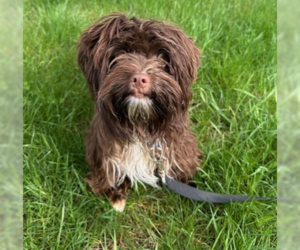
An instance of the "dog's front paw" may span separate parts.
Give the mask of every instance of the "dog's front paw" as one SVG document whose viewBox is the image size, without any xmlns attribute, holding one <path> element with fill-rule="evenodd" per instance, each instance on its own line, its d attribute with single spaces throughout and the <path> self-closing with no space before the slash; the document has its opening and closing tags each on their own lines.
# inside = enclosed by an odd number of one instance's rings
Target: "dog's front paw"
<svg viewBox="0 0 300 250">
<path fill-rule="evenodd" d="M 125 208 L 126 204 L 126 199 L 117 199 L 119 200 L 111 201 L 111 203 L 112 205 L 115 210 L 119 212 L 123 212 Z"/>
</svg>

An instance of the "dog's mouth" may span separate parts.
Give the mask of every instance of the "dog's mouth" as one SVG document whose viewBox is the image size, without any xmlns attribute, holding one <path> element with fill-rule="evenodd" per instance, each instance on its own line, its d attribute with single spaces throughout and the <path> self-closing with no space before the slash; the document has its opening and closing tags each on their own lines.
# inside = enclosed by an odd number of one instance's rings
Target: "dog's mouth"
<svg viewBox="0 0 300 250">
<path fill-rule="evenodd" d="M 151 113 L 152 101 L 142 93 L 135 93 L 135 94 L 126 99 L 128 110 L 127 109 L 127 114 L 129 119 L 132 123 L 141 122 L 146 122 L 150 119 Z"/>
<path fill-rule="evenodd" d="M 147 98 L 147 97 L 144 93 L 136 92 L 132 95 L 135 97 L 139 99 Z"/>
<path fill-rule="evenodd" d="M 150 98 L 149 94 L 147 93 L 145 93 L 137 91 L 133 91 L 133 93 L 131 93 L 132 96 L 138 98 L 139 99 Z"/>
</svg>

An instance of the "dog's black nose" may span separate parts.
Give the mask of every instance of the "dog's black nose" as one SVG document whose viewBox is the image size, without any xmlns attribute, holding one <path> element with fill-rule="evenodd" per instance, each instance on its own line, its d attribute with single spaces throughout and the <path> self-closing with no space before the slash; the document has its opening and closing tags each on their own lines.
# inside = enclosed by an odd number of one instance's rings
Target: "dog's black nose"
<svg viewBox="0 0 300 250">
<path fill-rule="evenodd" d="M 137 73 L 132 76 L 131 81 L 132 86 L 138 89 L 144 89 L 148 87 L 150 83 L 150 79 L 148 75 L 145 73 Z"/>
</svg>

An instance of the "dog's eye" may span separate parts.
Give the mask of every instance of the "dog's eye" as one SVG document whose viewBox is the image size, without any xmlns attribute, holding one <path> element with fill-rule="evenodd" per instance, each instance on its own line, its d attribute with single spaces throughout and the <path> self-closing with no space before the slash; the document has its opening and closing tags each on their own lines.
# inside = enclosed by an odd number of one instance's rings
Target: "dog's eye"
<svg viewBox="0 0 300 250">
<path fill-rule="evenodd" d="M 112 56 L 111 58 L 110 56 L 109 63 L 109 70 L 110 70 L 115 67 L 115 66 L 117 63 L 116 57 Z"/>
<path fill-rule="evenodd" d="M 170 59 L 168 51 L 164 50 L 160 50 L 159 53 L 158 58 L 162 60 L 163 62 L 163 68 L 165 72 L 170 73 Z"/>
<path fill-rule="evenodd" d="M 164 66 L 164 71 L 170 74 L 171 73 L 170 68 L 169 62 L 168 64 L 167 62 Z"/>
<path fill-rule="evenodd" d="M 169 52 L 165 50 L 160 50 L 158 54 L 158 58 L 162 59 L 163 60 L 167 63 L 171 62 L 170 61 L 170 59 Z"/>
<path fill-rule="evenodd" d="M 117 62 L 117 58 L 121 55 L 126 54 L 126 51 L 124 50 L 118 50 L 118 51 L 111 56 L 110 55 L 109 62 L 109 70 L 110 70 L 116 66 Z"/>
<path fill-rule="evenodd" d="M 128 53 L 125 49 L 121 48 L 116 48 L 113 53 L 112 55 L 114 59 L 115 58 L 116 58 L 120 56 L 120 55 L 124 55 L 124 54 Z"/>
<path fill-rule="evenodd" d="M 161 61 L 160 66 L 165 72 L 170 73 L 170 63 L 168 61 L 161 57 L 159 57 Z"/>
</svg>

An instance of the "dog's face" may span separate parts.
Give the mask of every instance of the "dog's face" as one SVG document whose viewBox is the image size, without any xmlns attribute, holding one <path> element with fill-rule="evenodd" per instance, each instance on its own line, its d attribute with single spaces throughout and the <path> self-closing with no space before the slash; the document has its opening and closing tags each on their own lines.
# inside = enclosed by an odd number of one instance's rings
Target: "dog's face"
<svg viewBox="0 0 300 250">
<path fill-rule="evenodd" d="M 108 131 L 122 137 L 129 136 L 133 127 L 147 127 L 148 132 L 153 133 L 161 130 L 177 117 L 186 112 L 191 95 L 190 84 L 195 81 L 199 64 L 199 51 L 190 38 L 185 35 L 181 30 L 173 26 L 151 20 L 140 20 L 135 18 L 129 19 L 122 14 L 114 13 L 103 17 L 86 30 L 80 40 L 78 62 L 87 79 L 91 91 L 104 123 L 115 124 Z"/>
</svg>

